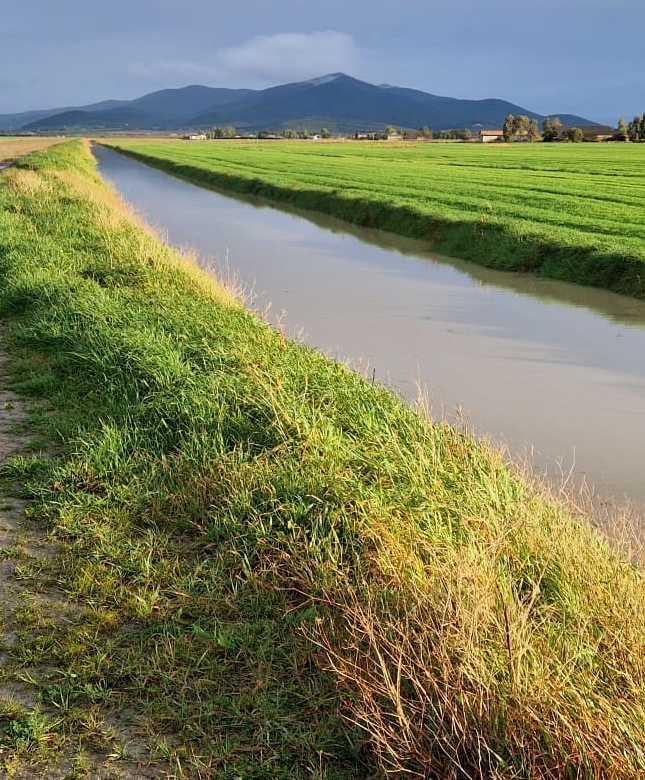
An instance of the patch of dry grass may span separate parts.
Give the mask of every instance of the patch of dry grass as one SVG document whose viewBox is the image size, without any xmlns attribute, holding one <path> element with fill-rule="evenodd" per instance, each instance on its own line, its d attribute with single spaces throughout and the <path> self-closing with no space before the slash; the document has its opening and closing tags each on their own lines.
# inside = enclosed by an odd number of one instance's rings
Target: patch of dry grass
<svg viewBox="0 0 645 780">
<path fill-rule="evenodd" d="M 11 161 L 21 158 L 34 152 L 41 151 L 61 142 L 61 139 L 55 138 L 20 138 L 5 140 L 0 137 L 0 163 Z"/>
</svg>

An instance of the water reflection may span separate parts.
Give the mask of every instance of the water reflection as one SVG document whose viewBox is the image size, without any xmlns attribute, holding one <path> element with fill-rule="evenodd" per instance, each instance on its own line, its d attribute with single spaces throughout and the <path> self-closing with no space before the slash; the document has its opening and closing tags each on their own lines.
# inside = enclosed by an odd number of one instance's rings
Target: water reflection
<svg viewBox="0 0 645 780">
<path fill-rule="evenodd" d="M 306 341 L 340 358 L 361 359 L 376 370 L 376 377 L 413 399 L 420 385 L 428 388 L 435 412 L 462 407 L 477 431 L 508 442 L 516 454 L 534 445 L 537 464 L 558 472 L 560 460 L 566 472 L 572 464 L 605 494 L 645 501 L 645 303 L 606 292 L 526 275 L 500 272 L 432 255 L 423 243 L 376 231 L 358 228 L 322 215 L 280 208 L 257 199 L 235 197 L 200 188 L 101 147 L 97 151 L 102 172 L 149 221 L 166 231 L 172 244 L 195 247 L 207 267 L 210 258 L 229 259 L 242 280 L 256 289 L 260 309 L 270 300 L 275 312 L 286 310 L 286 328 L 293 334 L 304 328 Z"/>
</svg>

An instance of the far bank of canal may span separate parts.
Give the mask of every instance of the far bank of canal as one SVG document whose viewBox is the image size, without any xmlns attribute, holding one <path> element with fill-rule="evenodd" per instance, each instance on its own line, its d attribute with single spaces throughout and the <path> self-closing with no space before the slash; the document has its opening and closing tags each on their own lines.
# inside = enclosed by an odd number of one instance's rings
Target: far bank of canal
<svg viewBox="0 0 645 780">
<path fill-rule="evenodd" d="M 101 172 L 172 244 L 194 248 L 207 268 L 215 260 L 221 270 L 226 258 L 242 283 L 254 289 L 258 309 L 270 302 L 275 315 L 285 311 L 284 326 L 291 336 L 302 330 L 304 341 L 337 357 L 370 366 L 378 378 L 413 400 L 420 386 L 428 389 L 434 415 L 453 417 L 458 406 L 479 433 L 508 443 L 517 458 L 533 450 L 534 463 L 556 476 L 573 468 L 578 478 L 586 477 L 602 494 L 645 504 L 645 303 L 598 290 L 521 275 L 491 271 L 475 265 L 435 257 L 419 242 L 352 226 L 321 215 L 298 213 L 205 190 L 102 147 L 95 148 Z"/>
</svg>

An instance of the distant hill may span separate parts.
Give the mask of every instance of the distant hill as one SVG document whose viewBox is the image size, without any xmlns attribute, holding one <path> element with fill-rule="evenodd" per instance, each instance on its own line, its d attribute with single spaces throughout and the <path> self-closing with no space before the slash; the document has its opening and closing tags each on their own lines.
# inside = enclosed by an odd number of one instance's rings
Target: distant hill
<svg viewBox="0 0 645 780">
<path fill-rule="evenodd" d="M 386 85 L 374 85 L 341 73 L 334 73 L 315 79 L 258 90 L 215 88 L 197 85 L 158 91 L 130 101 L 108 101 L 83 107 L 0 116 L 0 129 L 40 132 L 98 130 L 174 130 L 204 128 L 220 125 L 233 125 L 246 131 L 279 130 L 291 127 L 328 128 L 345 132 L 363 129 L 380 129 L 390 125 L 407 128 L 429 126 L 436 130 L 479 126 L 500 128 L 507 114 L 525 114 L 541 122 L 545 116 L 501 99 L 466 100 L 436 95 L 418 90 Z M 570 114 L 558 114 L 566 125 L 593 126 L 596 122 Z"/>
<path fill-rule="evenodd" d="M 126 104 L 130 101 L 106 100 L 91 105 L 75 108 L 69 107 L 30 111 L 13 114 L 0 114 L 0 131 L 20 130 L 31 123 L 73 110 L 100 111 L 111 109 Z"/>
<path fill-rule="evenodd" d="M 130 101 L 108 101 L 105 106 L 95 105 L 51 113 L 28 122 L 20 128 L 25 131 L 45 132 L 63 130 L 168 130 L 180 127 L 190 127 L 190 121 L 195 115 L 208 109 L 221 106 L 230 101 L 237 101 L 252 93 L 252 90 L 217 88 L 194 85 L 183 88 L 160 90 Z"/>
</svg>

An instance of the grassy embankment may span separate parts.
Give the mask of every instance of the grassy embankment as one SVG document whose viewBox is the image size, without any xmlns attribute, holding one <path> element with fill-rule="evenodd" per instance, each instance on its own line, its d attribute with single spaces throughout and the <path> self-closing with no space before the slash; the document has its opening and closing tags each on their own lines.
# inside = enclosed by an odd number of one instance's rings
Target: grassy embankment
<svg viewBox="0 0 645 780">
<path fill-rule="evenodd" d="M 20 393 L 48 400 L 53 411 L 35 416 L 33 423 L 58 444 L 54 461 L 16 460 L 3 473 L 30 475 L 38 517 L 62 546 L 47 575 L 79 606 L 76 616 L 61 622 L 33 609 L 24 611 L 17 645 L 5 649 L 15 662 L 52 669 L 41 697 L 60 714 L 48 727 L 59 740 L 91 740 L 88 712 L 109 705 L 149 717 L 153 734 L 177 736 L 154 749 L 174 762 L 175 771 L 207 777 L 368 777 L 376 767 L 430 777 L 634 777 L 645 768 L 645 590 L 642 573 L 616 555 L 598 535 L 517 476 L 498 454 L 444 424 L 432 424 L 382 389 L 306 347 L 288 342 L 137 224 L 98 177 L 88 151 L 77 141 L 25 160 L 0 178 L 0 314 L 9 326 L 9 346 Z M 20 572 L 37 589 L 45 563 Z M 24 750 L 40 751 L 35 739 Z"/>
<path fill-rule="evenodd" d="M 645 145 L 561 144 L 514 145 L 510 146 L 346 143 L 268 143 L 155 141 L 117 140 L 108 143 L 161 168 L 204 185 L 246 193 L 325 212 L 359 225 L 376 227 L 429 241 L 437 251 L 503 270 L 533 271 L 550 277 L 604 288 L 641 298 L 645 297 Z"/>
</svg>

